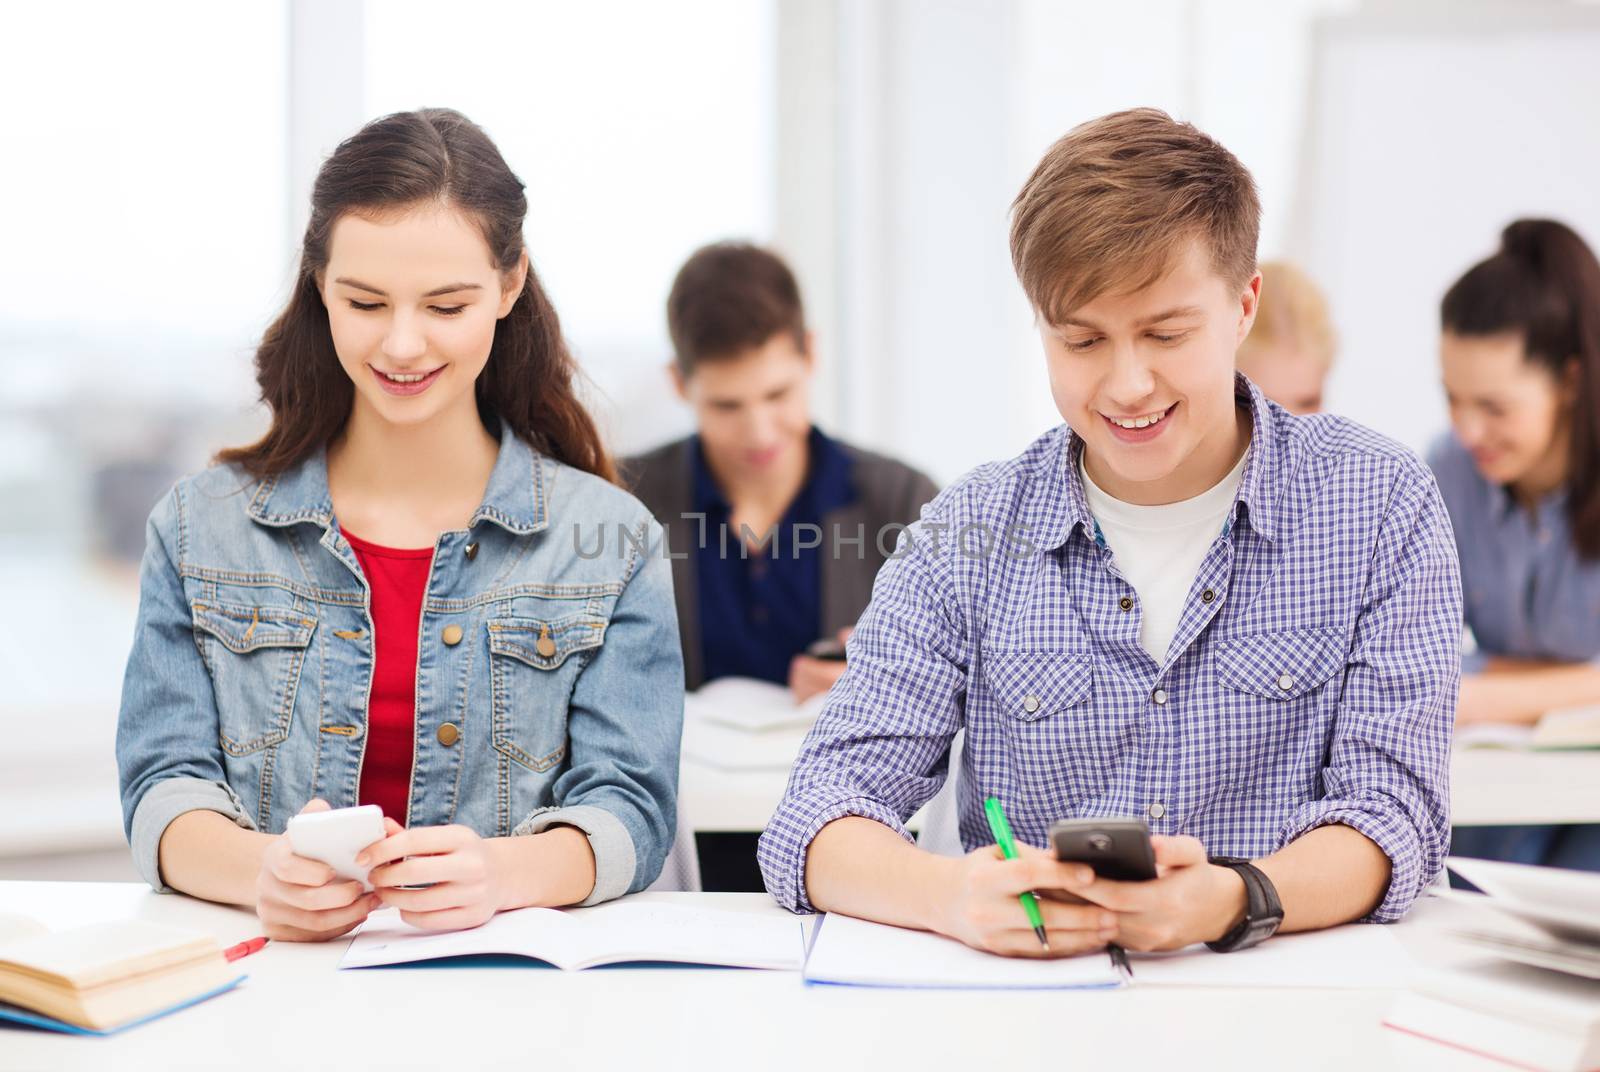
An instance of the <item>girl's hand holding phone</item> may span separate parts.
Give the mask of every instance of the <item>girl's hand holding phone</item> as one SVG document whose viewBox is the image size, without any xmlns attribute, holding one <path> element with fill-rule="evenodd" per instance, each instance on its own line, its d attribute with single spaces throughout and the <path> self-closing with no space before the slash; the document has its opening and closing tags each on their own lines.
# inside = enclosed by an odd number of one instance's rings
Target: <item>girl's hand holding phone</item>
<svg viewBox="0 0 1600 1072">
<path fill-rule="evenodd" d="M 386 817 L 387 837 L 357 856 L 358 865 L 372 867 L 368 877 L 383 905 L 399 908 L 402 920 L 416 927 L 433 930 L 465 929 L 481 925 L 511 903 L 506 871 L 491 839 L 485 839 L 465 826 L 451 825 L 405 829 Z"/>
</svg>

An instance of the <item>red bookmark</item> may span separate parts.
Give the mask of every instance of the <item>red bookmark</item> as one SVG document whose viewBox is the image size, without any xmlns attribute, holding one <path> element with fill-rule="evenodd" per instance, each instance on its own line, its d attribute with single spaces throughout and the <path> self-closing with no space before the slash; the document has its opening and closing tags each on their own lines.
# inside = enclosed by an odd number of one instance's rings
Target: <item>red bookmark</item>
<svg viewBox="0 0 1600 1072">
<path fill-rule="evenodd" d="M 267 945 L 269 941 L 268 937 L 262 936 L 247 940 L 231 947 L 224 951 L 225 957 L 228 962 L 233 962 L 259 951 Z"/>
</svg>

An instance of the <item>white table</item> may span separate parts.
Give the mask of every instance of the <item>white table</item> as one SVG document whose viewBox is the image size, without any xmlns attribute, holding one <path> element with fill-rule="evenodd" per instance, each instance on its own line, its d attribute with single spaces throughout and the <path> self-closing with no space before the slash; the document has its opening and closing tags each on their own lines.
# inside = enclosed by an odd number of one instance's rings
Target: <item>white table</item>
<svg viewBox="0 0 1600 1072">
<path fill-rule="evenodd" d="M 1137 1069 L 1280 1069 L 1497 1068 L 1378 1027 L 1393 991 L 1189 989 L 995 993 L 868 990 L 805 986 L 794 972 L 681 969 L 614 969 L 574 973 L 537 968 L 435 968 L 340 972 L 335 967 L 348 940 L 318 945 L 275 944 L 239 963 L 251 976 L 241 989 L 175 1015 L 103 1040 L 0 1027 L 0 1068 L 243 1068 L 247 1069 L 358 1068 L 680 1069 L 769 1068 L 839 1072 L 846 1069 L 1022 1069 L 1053 1067 Z M 230 944 L 259 932 L 249 913 L 126 884 L 0 882 L 0 911 L 28 913 L 55 929 L 106 919 L 137 917 L 201 928 Z M 683 894 L 754 912 L 780 912 L 763 894 Z M 1414 922 L 1399 925 L 1410 943 L 1419 937 Z"/>
<path fill-rule="evenodd" d="M 1600 823 L 1600 751 L 1540 752 L 1499 749 L 1457 749 L 1452 762 L 1452 823 L 1465 826 L 1511 824 Z"/>
</svg>

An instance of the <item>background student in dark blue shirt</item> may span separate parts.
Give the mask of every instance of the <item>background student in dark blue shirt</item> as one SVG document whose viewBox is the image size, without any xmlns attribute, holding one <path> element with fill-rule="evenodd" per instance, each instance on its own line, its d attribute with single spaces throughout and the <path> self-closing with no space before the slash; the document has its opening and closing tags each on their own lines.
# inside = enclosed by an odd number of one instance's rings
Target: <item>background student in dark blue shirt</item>
<svg viewBox="0 0 1600 1072">
<path fill-rule="evenodd" d="M 1453 523 L 1463 581 L 1465 618 L 1479 650 L 1464 660 L 1457 724 L 1481 722 L 1532 723 L 1554 708 L 1600 703 L 1600 263 L 1578 235 L 1559 222 L 1529 219 L 1507 226 L 1497 253 L 1472 268 L 1448 290 L 1442 304 L 1442 371 L 1454 434 L 1436 445 L 1429 456 Z M 1600 825 L 1472 827 L 1455 829 L 1451 851 L 1459 855 L 1600 871 Z"/>
<path fill-rule="evenodd" d="M 668 531 L 682 641 L 688 688 L 725 676 L 753 677 L 791 686 L 798 700 L 828 689 L 845 664 L 806 656 L 806 648 L 819 639 L 841 639 L 868 605 L 875 573 L 895 547 L 899 532 L 938 490 L 926 476 L 898 462 L 828 437 L 812 423 L 810 393 L 816 355 L 795 276 L 779 256 L 751 244 L 724 242 L 698 250 L 679 271 L 666 304 L 674 355 L 672 373 L 678 392 L 695 410 L 697 433 L 624 463 L 625 478 Z"/>
</svg>

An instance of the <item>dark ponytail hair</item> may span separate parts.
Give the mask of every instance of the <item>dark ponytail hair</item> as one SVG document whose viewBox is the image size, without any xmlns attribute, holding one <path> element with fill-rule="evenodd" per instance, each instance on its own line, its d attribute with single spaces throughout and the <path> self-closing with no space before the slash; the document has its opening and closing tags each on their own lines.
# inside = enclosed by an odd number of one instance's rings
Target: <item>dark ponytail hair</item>
<svg viewBox="0 0 1600 1072">
<path fill-rule="evenodd" d="M 522 227 L 527 205 L 522 185 L 483 130 L 454 110 L 430 108 L 378 118 L 341 143 L 317 174 L 297 278 L 288 305 L 266 332 L 256 354 L 257 383 L 272 415 L 271 426 L 259 443 L 221 451 L 217 461 L 239 465 L 257 478 L 282 473 L 326 446 L 343 428 L 354 401 L 354 386 L 338 362 L 316 277 L 327 265 L 329 240 L 334 225 L 346 212 L 386 213 L 428 203 L 444 203 L 459 209 L 480 226 L 496 265 L 503 273 L 515 272 L 524 249 Z M 613 482 L 616 473 L 591 417 L 575 395 L 577 368 L 563 340 L 557 315 L 530 265 L 523 289 L 511 311 L 496 324 L 490 357 L 474 388 L 478 409 L 486 423 L 495 418 L 547 456 Z"/>
<path fill-rule="evenodd" d="M 1473 337 L 1513 332 L 1522 338 L 1527 359 L 1547 368 L 1561 383 L 1567 382 L 1569 363 L 1577 362 L 1576 396 L 1571 419 L 1570 461 L 1568 471 L 1568 513 L 1573 542 L 1584 559 L 1600 559 L 1600 260 L 1571 228 L 1553 220 L 1522 219 L 1509 224 L 1502 233 L 1500 250 L 1471 269 L 1447 291 L 1441 306 L 1443 330 L 1457 335 Z"/>
</svg>

